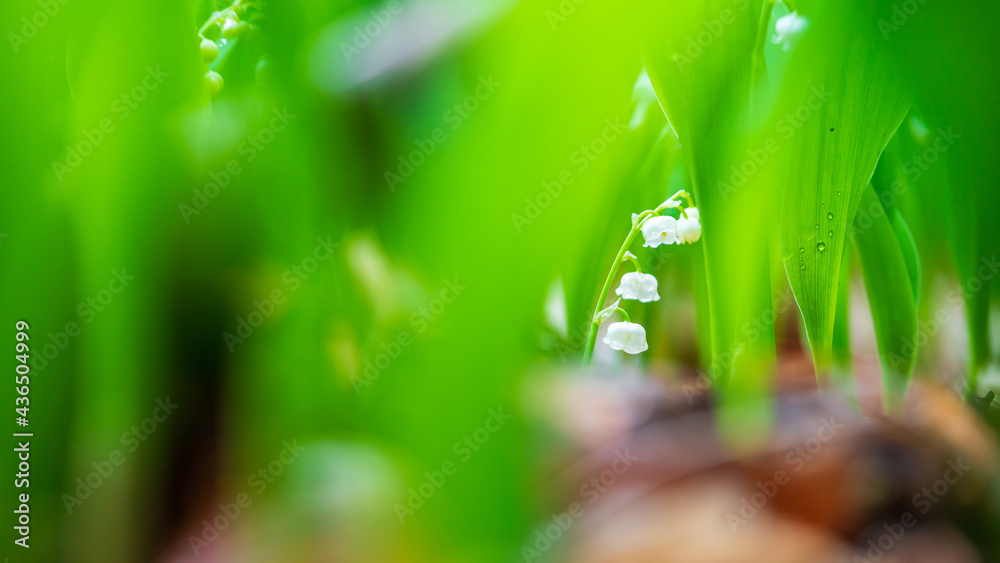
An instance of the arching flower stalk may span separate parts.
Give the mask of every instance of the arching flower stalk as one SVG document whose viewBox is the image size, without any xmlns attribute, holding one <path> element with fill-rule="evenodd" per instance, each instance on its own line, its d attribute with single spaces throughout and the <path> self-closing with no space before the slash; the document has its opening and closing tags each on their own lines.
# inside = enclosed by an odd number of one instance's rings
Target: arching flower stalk
<svg viewBox="0 0 1000 563">
<path fill-rule="evenodd" d="M 597 302 L 584 351 L 584 365 L 590 364 L 592 358 L 599 326 L 617 311 L 625 317 L 625 321 L 611 324 L 603 341 L 613 349 L 632 354 L 638 354 L 648 349 L 645 331 L 641 325 L 631 322 L 626 312 L 619 305 L 622 299 L 639 301 L 645 303 L 659 300 L 656 278 L 650 274 L 643 273 L 636 256 L 628 250 L 638 234 L 643 233 L 644 247 L 655 248 L 661 245 L 693 243 L 701 238 L 700 214 L 688 192 L 680 190 L 656 208 L 632 215 L 632 226 L 611 268 Z M 609 307 L 601 309 L 618 271 L 620 264 L 627 260 L 633 262 L 637 271 L 624 274 L 616 291 L 620 298 Z M 660 214 L 668 209 L 679 209 L 679 217 Z"/>
<path fill-rule="evenodd" d="M 199 30 L 200 50 L 203 62 L 204 78 L 206 87 L 211 95 L 217 94 L 224 86 L 223 77 L 209 65 L 219 66 L 220 46 L 224 46 L 240 37 L 245 37 L 255 29 L 253 23 L 259 17 L 264 2 L 255 0 L 235 0 L 231 5 L 219 11 L 214 12 Z"/>
</svg>

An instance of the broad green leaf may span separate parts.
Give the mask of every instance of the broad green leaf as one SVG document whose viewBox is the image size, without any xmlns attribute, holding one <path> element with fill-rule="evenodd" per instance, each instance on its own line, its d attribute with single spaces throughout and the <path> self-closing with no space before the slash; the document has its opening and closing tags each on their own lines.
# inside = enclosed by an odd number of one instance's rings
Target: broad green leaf
<svg viewBox="0 0 1000 563">
<path fill-rule="evenodd" d="M 921 271 L 916 242 L 910 229 L 902 214 L 899 203 L 900 198 L 909 194 L 913 199 L 912 186 L 906 176 L 898 154 L 900 143 L 895 139 L 905 137 L 908 133 L 901 129 L 883 152 L 875 171 L 871 182 L 880 206 L 888 216 L 904 254 L 915 299 L 919 303 L 921 284 Z M 859 213 L 864 211 L 863 206 Z"/>
<path fill-rule="evenodd" d="M 774 361 L 773 314 L 771 310 L 767 243 L 772 224 L 767 215 L 770 185 L 757 179 L 734 191 L 725 190 L 732 168 L 745 158 L 750 134 L 749 108 L 753 54 L 762 5 L 760 1 L 707 0 L 673 5 L 669 17 L 662 21 L 656 40 L 645 46 L 642 57 L 661 106 L 682 145 L 695 196 L 701 212 L 712 347 L 709 369 L 720 390 L 724 390 L 721 415 L 723 433 L 733 439 L 737 433 L 762 435 L 759 430 L 770 423 L 766 405 Z"/>
<path fill-rule="evenodd" d="M 871 3 L 872 17 L 880 21 L 886 42 L 899 64 L 898 74 L 906 80 L 914 93 L 928 132 L 921 172 L 940 169 L 940 163 L 946 155 L 949 188 L 939 186 L 944 196 L 944 209 L 937 215 L 944 218 L 949 243 L 961 283 L 974 285 L 981 289 L 965 292 L 970 344 L 969 390 L 977 392 L 977 376 L 990 362 L 989 312 L 991 280 L 978 275 L 982 262 L 1000 254 L 1000 229 L 996 229 L 996 218 L 1000 212 L 1000 164 L 995 156 L 1000 152 L 1000 115 L 996 110 L 996 92 L 1000 84 L 1000 38 L 995 28 L 1000 16 L 1000 7 L 994 2 L 922 3 L 918 10 L 900 22 L 895 1 L 879 0 Z"/>
<path fill-rule="evenodd" d="M 853 219 L 863 190 L 871 177 L 879 155 L 907 112 L 909 102 L 897 76 L 893 75 L 883 40 L 873 22 L 860 17 L 854 2 L 829 3 L 812 18 L 812 26 L 801 42 L 790 65 L 778 106 L 776 131 L 787 130 L 787 140 L 782 141 L 778 177 L 784 192 L 779 220 L 783 257 L 790 284 L 800 308 L 820 381 L 824 381 L 830 363 L 838 283 L 847 227 Z"/>
<path fill-rule="evenodd" d="M 915 258 L 911 237 L 902 244 L 885 210 L 870 184 L 863 192 L 861 206 L 866 209 L 879 208 L 881 213 L 863 214 L 859 213 L 851 228 L 863 271 L 866 289 L 871 309 L 882 367 L 883 383 L 883 402 L 888 412 L 898 408 L 904 398 L 916 356 L 917 329 L 916 300 L 911 281 L 911 269 L 907 263 L 907 254 Z"/>
</svg>

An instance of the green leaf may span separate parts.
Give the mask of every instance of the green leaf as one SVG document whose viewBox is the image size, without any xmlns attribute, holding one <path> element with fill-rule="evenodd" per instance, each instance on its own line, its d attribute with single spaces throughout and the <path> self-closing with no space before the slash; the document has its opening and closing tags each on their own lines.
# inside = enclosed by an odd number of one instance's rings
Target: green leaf
<svg viewBox="0 0 1000 563">
<path fill-rule="evenodd" d="M 776 131 L 788 130 L 788 137 L 777 156 L 779 163 L 778 181 L 785 190 L 779 220 L 782 251 L 789 282 L 801 310 L 819 379 L 824 383 L 831 359 L 837 289 L 847 229 L 853 219 L 864 188 L 869 182 L 879 156 L 907 112 L 910 103 L 897 77 L 892 73 L 883 39 L 872 21 L 860 21 L 853 2 L 830 4 L 812 19 L 812 28 L 803 38 L 792 60 L 776 111 Z"/>
<path fill-rule="evenodd" d="M 901 214 L 899 212 L 890 214 L 890 221 L 895 235 L 900 246 L 907 269 L 914 300 L 915 302 L 919 301 L 921 282 L 921 268 L 917 248 L 912 234 Z"/>
<path fill-rule="evenodd" d="M 899 64 L 899 74 L 909 82 L 928 132 L 925 152 L 920 154 L 922 164 L 915 170 L 918 174 L 931 170 L 937 173 L 942 165 L 931 163 L 947 160 L 948 181 L 952 189 L 942 189 L 944 208 L 938 216 L 944 219 L 948 240 L 962 286 L 975 282 L 977 290 L 964 292 L 970 345 L 969 391 L 977 391 L 977 375 L 988 367 L 991 355 L 990 336 L 990 285 L 996 282 L 978 274 L 982 263 L 1000 254 L 1000 229 L 996 229 L 996 218 L 1000 212 L 1000 171 L 996 157 L 1000 149 L 1000 115 L 996 110 L 996 92 L 1000 84 L 1000 63 L 996 56 L 1000 46 L 1000 36 L 995 31 L 995 23 L 1000 17 L 1000 7 L 994 2 L 926 2 L 901 25 L 886 26 L 886 40 Z M 893 0 L 871 2 L 874 18 L 889 22 L 899 9 Z"/>
<path fill-rule="evenodd" d="M 642 57 L 659 102 L 682 145 L 704 230 L 702 239 L 711 331 L 711 360 L 707 366 L 721 394 L 720 423 L 722 434 L 731 442 L 747 447 L 750 437 L 761 439 L 771 422 L 769 404 L 770 380 L 774 370 L 774 339 L 767 243 L 774 222 L 768 216 L 771 182 L 752 181 L 733 192 L 721 188 L 729 179 L 732 168 L 747 158 L 752 59 L 761 13 L 761 1 L 706 0 L 672 5 L 669 16 L 660 22 L 656 39 L 644 47 Z"/>
<path fill-rule="evenodd" d="M 850 301 L 851 253 L 849 245 L 845 245 L 838 285 L 835 314 L 834 332 L 832 338 L 832 356 L 831 377 L 834 384 L 845 397 L 849 397 L 853 403 L 857 393 L 852 370 L 850 338 Z"/>
<path fill-rule="evenodd" d="M 916 294 L 913 285 L 915 266 L 906 264 L 909 258 L 915 260 L 916 252 L 912 245 L 912 237 L 901 241 L 893 224 L 870 184 L 863 192 L 861 205 L 865 209 L 882 208 L 882 213 L 859 213 L 852 227 L 853 236 L 863 270 L 866 289 L 871 309 L 882 367 L 883 385 L 883 402 L 887 411 L 896 410 L 902 403 L 913 368 L 916 354 L 917 326 Z M 906 226 L 896 214 L 900 225 Z"/>
</svg>

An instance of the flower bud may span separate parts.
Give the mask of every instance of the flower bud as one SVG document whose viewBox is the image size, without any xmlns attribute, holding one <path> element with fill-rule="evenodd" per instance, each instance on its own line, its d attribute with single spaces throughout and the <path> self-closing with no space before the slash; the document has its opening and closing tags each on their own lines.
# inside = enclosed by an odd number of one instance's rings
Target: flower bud
<svg viewBox="0 0 1000 563">
<path fill-rule="evenodd" d="M 207 38 L 203 38 L 200 45 L 201 54 L 204 62 L 207 64 L 213 62 L 218 57 L 219 51 L 217 44 L 213 41 Z"/>
<path fill-rule="evenodd" d="M 211 95 L 215 95 L 223 88 L 224 82 L 220 74 L 210 70 L 205 75 L 205 81 Z"/>
<path fill-rule="evenodd" d="M 232 18 L 227 18 L 223 24 L 222 33 L 225 38 L 232 39 L 243 35 L 249 28 L 249 24 L 246 22 L 236 20 Z"/>
</svg>

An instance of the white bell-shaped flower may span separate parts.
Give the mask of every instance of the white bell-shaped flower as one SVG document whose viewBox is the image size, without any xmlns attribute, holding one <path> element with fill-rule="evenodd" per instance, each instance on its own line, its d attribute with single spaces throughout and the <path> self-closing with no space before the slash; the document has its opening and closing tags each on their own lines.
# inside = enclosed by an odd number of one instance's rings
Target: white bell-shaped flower
<svg viewBox="0 0 1000 563">
<path fill-rule="evenodd" d="M 692 207 L 685 210 L 687 217 L 682 216 L 677 220 L 678 236 L 679 241 L 689 243 L 693 243 L 700 239 L 701 234 L 700 213 L 696 207 Z"/>
<path fill-rule="evenodd" d="M 607 333 L 603 340 L 604 343 L 608 345 L 613 349 L 623 351 L 630 354 L 638 354 L 648 349 L 645 330 L 641 325 L 629 322 L 617 322 L 611 324 L 608 328 Z"/>
<path fill-rule="evenodd" d="M 624 299 L 637 300 L 644 303 L 658 301 L 660 297 L 657 292 L 657 280 L 653 275 L 636 272 L 630 272 L 623 275 L 619 286 L 616 290 L 616 294 L 620 296 Z"/>
<path fill-rule="evenodd" d="M 656 216 L 648 219 L 642 224 L 641 231 L 645 240 L 644 247 L 655 248 L 662 244 L 674 244 L 677 240 L 678 224 L 677 220 L 669 216 Z"/>
<path fill-rule="evenodd" d="M 800 15 L 796 12 L 792 12 L 776 20 L 775 27 L 776 34 L 772 40 L 773 44 L 779 44 L 784 43 L 783 50 L 788 50 L 792 47 L 792 43 L 801 35 L 805 32 L 809 25 L 808 19 Z"/>
</svg>

